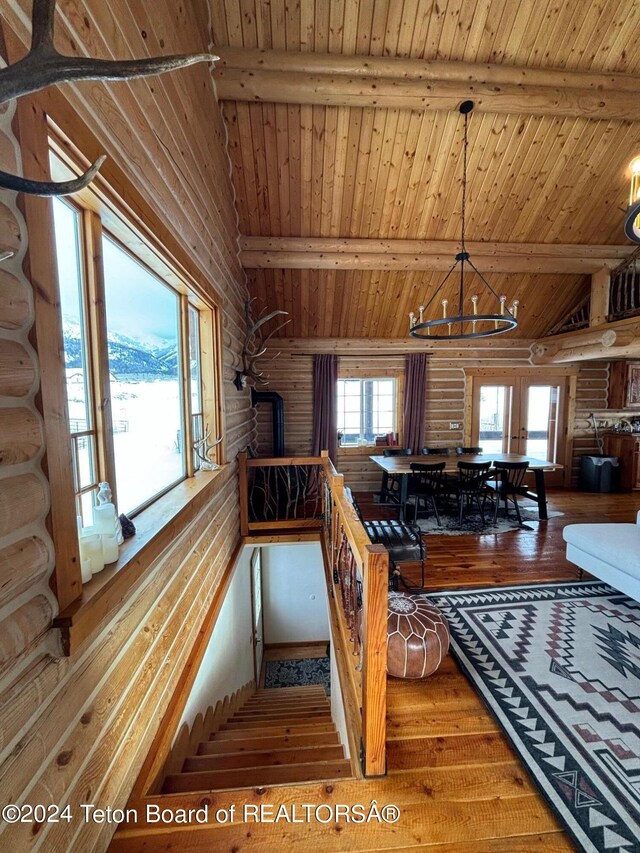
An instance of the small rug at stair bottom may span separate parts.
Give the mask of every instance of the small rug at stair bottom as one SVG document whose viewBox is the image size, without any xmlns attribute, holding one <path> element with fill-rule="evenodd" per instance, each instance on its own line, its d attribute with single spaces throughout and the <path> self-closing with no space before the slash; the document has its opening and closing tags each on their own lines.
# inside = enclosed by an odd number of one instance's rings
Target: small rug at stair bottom
<svg viewBox="0 0 640 853">
<path fill-rule="evenodd" d="M 266 661 L 265 688 L 278 688 L 320 685 L 324 687 L 326 694 L 330 696 L 330 664 L 329 657 L 317 657 L 286 660 Z"/>
<path fill-rule="evenodd" d="M 509 739 L 553 811 L 575 841 L 578 849 L 590 853 L 639 853 L 640 840 L 640 604 L 597 580 L 440 592 L 427 595 L 429 601 L 441 609 L 449 621 L 452 652 Z"/>
</svg>

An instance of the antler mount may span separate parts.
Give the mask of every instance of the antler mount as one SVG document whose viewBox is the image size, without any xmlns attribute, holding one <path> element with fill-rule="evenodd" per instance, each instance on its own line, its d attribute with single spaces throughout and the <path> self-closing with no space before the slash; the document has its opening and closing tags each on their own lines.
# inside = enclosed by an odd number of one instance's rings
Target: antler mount
<svg viewBox="0 0 640 853">
<path fill-rule="evenodd" d="M 245 311 L 247 330 L 243 343 L 242 355 L 243 369 L 236 372 L 234 383 L 238 390 L 245 390 L 248 379 L 253 379 L 255 386 L 266 387 L 269 383 L 264 378 L 263 371 L 257 370 L 257 361 L 265 355 L 267 342 L 282 328 L 290 322 L 290 318 L 279 324 L 265 337 L 262 328 L 265 324 L 278 315 L 288 316 L 288 312 L 281 310 L 275 310 L 261 316 L 255 321 L 252 315 L 252 304 L 255 298 L 245 302 Z M 275 359 L 279 352 L 270 358 Z"/>
<path fill-rule="evenodd" d="M 60 83 L 84 80 L 127 80 L 160 74 L 204 61 L 214 61 L 220 58 L 213 54 L 205 53 L 116 61 L 64 56 L 57 51 L 54 45 L 54 24 L 56 0 L 33 0 L 31 48 L 25 57 L 12 65 L 0 70 L 0 104 Z M 72 181 L 61 182 L 35 181 L 0 171 L 0 187 L 20 192 L 37 195 L 68 195 L 79 191 L 91 183 L 105 159 L 103 154 L 83 175 Z"/>
</svg>

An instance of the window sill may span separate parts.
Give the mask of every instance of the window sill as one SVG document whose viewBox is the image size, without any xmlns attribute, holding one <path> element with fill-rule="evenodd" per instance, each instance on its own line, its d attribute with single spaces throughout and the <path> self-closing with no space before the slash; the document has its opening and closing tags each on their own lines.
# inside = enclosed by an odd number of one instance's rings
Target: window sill
<svg viewBox="0 0 640 853">
<path fill-rule="evenodd" d="M 216 481 L 230 466 L 225 464 L 219 469 L 209 472 L 197 472 L 194 477 L 184 480 L 135 517 L 136 534 L 121 546 L 119 559 L 83 585 L 82 595 L 56 617 L 52 626 L 61 630 L 63 647 L 66 655 L 71 655 L 93 634 L 99 629 L 110 614 L 119 608 L 130 590 L 139 580 L 151 564 L 197 514 L 210 499 L 216 487 Z"/>
<path fill-rule="evenodd" d="M 362 456 L 381 455 L 383 451 L 388 445 L 378 446 L 371 444 L 373 445 L 359 446 L 338 446 L 338 455 Z"/>
</svg>

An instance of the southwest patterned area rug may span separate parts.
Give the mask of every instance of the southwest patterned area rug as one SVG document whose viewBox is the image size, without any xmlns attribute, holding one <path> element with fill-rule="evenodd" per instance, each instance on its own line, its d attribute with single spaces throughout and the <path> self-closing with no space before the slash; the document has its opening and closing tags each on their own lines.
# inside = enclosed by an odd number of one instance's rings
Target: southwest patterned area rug
<svg viewBox="0 0 640 853">
<path fill-rule="evenodd" d="M 447 615 L 451 629 L 452 651 L 510 739 L 546 799 L 582 851 L 593 853 L 638 853 L 640 849 L 640 605 L 601 582 L 586 582 L 499 587 L 460 592 L 433 593 L 426 596 Z"/>
<path fill-rule="evenodd" d="M 530 522 L 540 522 L 537 506 L 533 508 L 524 507 L 520 509 L 523 524 L 519 525 L 514 511 L 510 508 L 510 515 L 506 519 L 502 509 L 494 526 L 493 521 L 492 507 L 488 507 L 485 515 L 486 523 L 482 524 L 482 519 L 479 512 L 468 513 L 463 519 L 462 526 L 459 525 L 459 518 L 457 513 L 449 514 L 440 513 L 441 527 L 437 524 L 435 517 L 419 518 L 418 525 L 421 531 L 428 534 L 456 536 L 472 534 L 483 535 L 492 535 L 521 530 L 535 530 Z M 562 517 L 564 513 L 556 511 L 548 510 L 548 518 Z"/>
<path fill-rule="evenodd" d="M 328 656 L 322 657 L 267 661 L 265 673 L 265 688 L 278 688 L 314 685 L 321 684 L 328 696 L 330 692 L 330 661 Z"/>
</svg>

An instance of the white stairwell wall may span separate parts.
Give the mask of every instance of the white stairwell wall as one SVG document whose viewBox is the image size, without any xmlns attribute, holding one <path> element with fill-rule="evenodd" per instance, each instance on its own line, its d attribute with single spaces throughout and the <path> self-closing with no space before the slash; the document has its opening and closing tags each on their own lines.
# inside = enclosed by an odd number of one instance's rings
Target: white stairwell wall
<svg viewBox="0 0 640 853">
<path fill-rule="evenodd" d="M 286 543 L 262 547 L 264 632 L 266 644 L 302 643 L 328 641 L 330 634 L 326 603 L 326 587 L 321 546 L 315 542 L 305 543 Z"/>
<path fill-rule="evenodd" d="M 331 715 L 342 745 L 344 749 L 346 758 L 350 758 L 350 750 L 347 724 L 344 707 L 344 703 L 336 659 L 335 650 L 335 646 L 332 638 L 330 654 L 331 704 Z M 329 605 L 328 599 L 326 603 L 328 609 Z"/>
<path fill-rule="evenodd" d="M 254 679 L 250 569 L 250 562 L 253 546 L 245 546 L 240 554 L 206 651 L 203 658 L 176 732 L 180 731 L 185 722 L 190 730 L 198 713 L 202 713 L 210 706 L 215 706 L 217 701 L 231 695 L 246 684 Z"/>
<path fill-rule="evenodd" d="M 262 578 L 264 641 L 268 644 L 331 642 L 331 633 L 323 558 L 320 542 L 305 543 L 286 543 L 262 546 Z M 247 545 L 241 551 L 215 625 L 176 731 L 176 736 L 186 723 L 190 731 L 197 716 L 223 698 L 233 694 L 254 679 L 251 590 L 251 557 L 255 546 Z M 331 643 L 331 715 L 348 758 L 349 749 L 345 715 L 333 643 Z"/>
<path fill-rule="evenodd" d="M 262 548 L 264 625 L 265 643 L 302 643 L 332 640 L 324 565 L 320 542 L 269 545 Z M 331 691 L 331 714 L 347 758 L 349 757 L 349 741 L 333 641 L 331 642 L 330 665 Z"/>
</svg>

